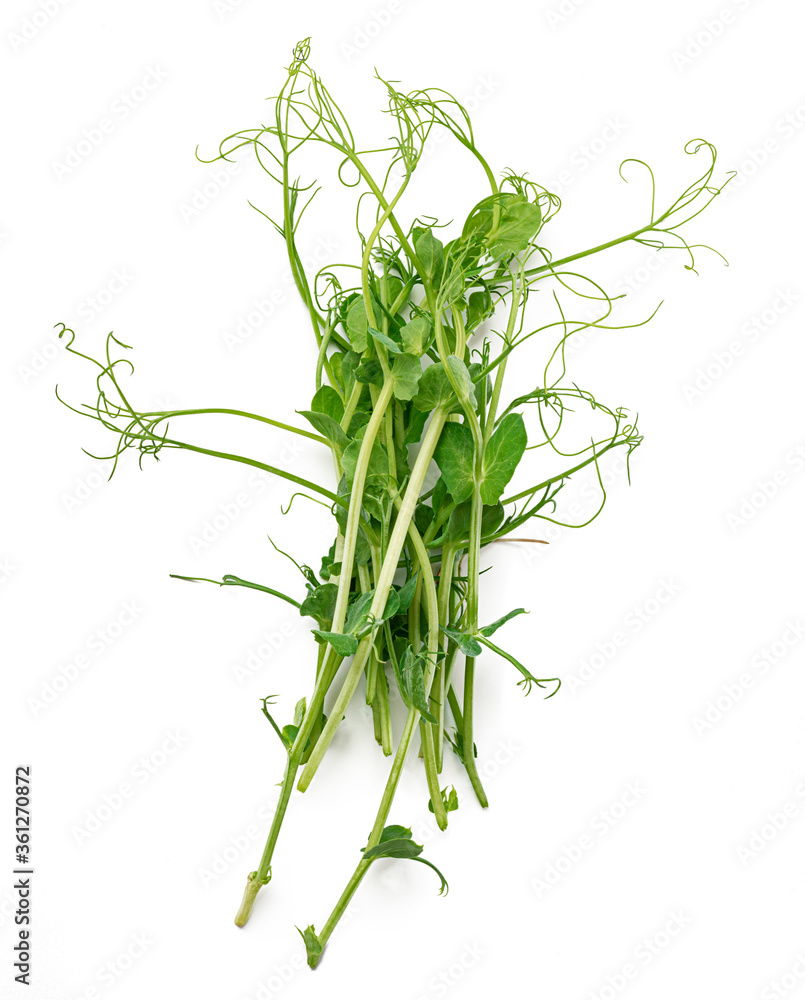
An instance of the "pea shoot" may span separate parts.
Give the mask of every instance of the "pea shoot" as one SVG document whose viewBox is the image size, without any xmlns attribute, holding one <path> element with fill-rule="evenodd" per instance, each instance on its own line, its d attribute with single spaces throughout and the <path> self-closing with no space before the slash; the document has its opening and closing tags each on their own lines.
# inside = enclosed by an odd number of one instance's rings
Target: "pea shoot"
<svg viewBox="0 0 805 1000">
<path fill-rule="evenodd" d="M 488 806 L 477 765 L 474 727 L 476 670 L 491 671 L 549 699 L 560 689 L 560 678 L 536 676 L 530 657 L 513 654 L 498 632 L 527 609 L 519 607 L 490 623 L 481 611 L 481 551 L 502 539 L 539 542 L 516 534 L 525 525 L 561 521 L 562 490 L 578 472 L 597 471 L 602 500 L 585 524 L 599 515 L 606 499 L 600 464 L 608 452 L 619 450 L 628 459 L 643 440 L 635 419 L 623 407 L 609 407 L 568 377 L 565 344 L 583 329 L 620 329 L 610 321 L 616 301 L 599 283 L 575 270 L 580 260 L 624 243 L 680 251 L 693 271 L 696 249 L 680 233 L 725 187 L 713 183 L 716 149 L 703 139 L 687 144 L 686 153 L 704 155 L 705 168 L 667 209 L 658 210 L 653 170 L 640 160 L 626 160 L 620 169 L 644 169 L 651 188 L 650 211 L 642 226 L 609 241 L 555 260 L 549 233 L 561 199 L 529 178 L 507 170 L 499 177 L 477 147 L 469 115 L 457 100 L 441 89 L 402 92 L 378 75 L 394 134 L 383 148 L 362 149 L 339 106 L 308 62 L 309 39 L 299 43 L 267 124 L 226 137 L 208 163 L 249 152 L 279 186 L 278 215 L 266 217 L 283 241 L 312 332 L 311 349 L 298 348 L 312 362 L 313 397 L 288 421 L 233 408 L 140 411 L 123 383 L 133 372 L 126 344 L 110 333 L 102 359 L 79 352 L 74 331 L 60 324 L 68 351 L 95 366 L 96 402 L 70 408 L 99 423 L 113 437 L 112 474 L 126 450 L 138 450 L 140 462 L 175 448 L 271 472 L 329 508 L 334 519 L 332 544 L 316 570 L 299 562 L 300 588 L 294 596 L 229 573 L 220 580 L 176 575 L 177 579 L 253 589 L 290 604 L 311 624 L 312 688 L 284 725 L 274 718 L 276 695 L 266 695 L 259 706 L 286 760 L 280 795 L 259 864 L 249 875 L 235 924 L 246 924 L 258 893 L 272 878 L 275 851 L 294 787 L 306 792 L 359 691 L 371 708 L 374 740 L 392 763 L 366 843 L 355 847 L 354 871 L 320 930 L 301 929 L 310 967 L 316 967 L 334 929 L 364 877 L 381 857 L 415 861 L 435 869 L 441 894 L 448 883 L 414 841 L 410 827 L 389 823 L 395 793 L 412 746 L 419 745 L 428 805 L 442 831 L 460 800 L 455 781 Z M 355 202 L 360 254 L 355 261 L 306 273 L 297 244 L 300 225 L 320 189 L 294 175 L 301 149 L 315 146 L 336 153 L 335 179 Z M 263 423 L 279 434 L 299 434 L 330 452 L 335 475 L 324 485 L 242 454 L 197 445 L 174 431 L 202 414 Z M 478 198 L 461 225 L 411 214 L 404 199 L 431 136 L 445 131 L 463 150 L 479 181 Z M 533 338 L 546 350 L 528 390 L 511 399 L 503 391 L 510 356 Z M 536 451 L 557 468 L 531 485 L 512 487 Z M 392 732 L 392 694 L 407 708 L 402 732 Z M 534 290 L 542 290 L 538 324 L 529 319 Z"/>
</svg>

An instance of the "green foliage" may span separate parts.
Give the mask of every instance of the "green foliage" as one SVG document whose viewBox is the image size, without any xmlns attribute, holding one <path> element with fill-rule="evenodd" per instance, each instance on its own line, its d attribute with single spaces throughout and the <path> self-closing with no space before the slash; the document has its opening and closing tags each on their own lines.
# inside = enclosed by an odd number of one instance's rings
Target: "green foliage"
<svg viewBox="0 0 805 1000">
<path fill-rule="evenodd" d="M 340 657 L 348 657 L 354 655 L 358 647 L 358 640 L 355 635 L 314 629 L 312 632 L 318 639 L 329 644 Z"/>
<path fill-rule="evenodd" d="M 495 430 L 483 455 L 482 474 L 480 485 L 481 501 L 488 506 L 497 504 L 520 461 L 525 451 L 527 443 L 527 436 L 522 415 L 513 413 L 505 415 Z"/>
<path fill-rule="evenodd" d="M 444 428 L 434 455 L 435 460 L 439 467 L 450 495 L 457 504 L 468 499 L 472 494 L 474 481 L 474 446 L 471 432 L 466 425 L 450 422 Z"/>
<path fill-rule="evenodd" d="M 394 131 L 387 145 L 362 144 L 332 94 L 309 64 L 309 40 L 297 44 L 285 80 L 261 125 L 229 135 L 206 162 L 234 161 L 245 149 L 277 184 L 276 219 L 255 205 L 280 237 L 311 329 L 311 345 L 300 345 L 291 365 L 254 373 L 262 397 L 281 381 L 298 381 L 297 365 L 310 358 L 312 398 L 299 426 L 258 413 L 222 407 L 150 411 L 136 407 L 128 345 L 110 333 L 100 359 L 77 350 L 74 331 L 59 323 L 66 351 L 90 365 L 94 402 L 70 409 L 93 421 L 113 443 L 106 455 L 113 475 L 126 452 L 137 452 L 140 464 L 176 449 L 245 466 L 289 483 L 295 491 L 280 512 L 301 521 L 306 546 L 332 514 L 336 536 L 317 572 L 295 562 L 305 581 L 301 599 L 230 574 L 221 579 L 178 577 L 259 591 L 281 599 L 315 621 L 311 695 L 296 704 L 293 722 L 279 727 L 263 699 L 263 712 L 282 744 L 286 768 L 276 814 L 258 870 L 249 876 L 243 923 L 257 888 L 267 884 L 276 840 L 295 784 L 303 791 L 314 777 L 359 686 L 364 684 L 375 741 L 396 760 L 384 788 L 369 849 L 326 925 L 300 930 L 312 968 L 365 872 L 365 863 L 388 857 L 425 862 L 407 827 L 385 826 L 404 762 L 418 733 L 430 807 L 441 829 L 459 803 L 455 787 L 442 787 L 446 741 L 452 747 L 480 804 L 488 804 L 476 765 L 473 700 L 475 660 L 486 648 L 516 668 L 526 693 L 536 685 L 554 697 L 560 679 L 539 677 L 489 638 L 523 608 L 479 627 L 481 550 L 506 537 L 528 543 L 517 532 L 524 523 L 564 523 L 562 489 L 573 479 L 600 486 L 600 505 L 567 525 L 580 528 L 600 515 L 606 499 L 602 467 L 616 450 L 628 460 L 643 438 L 625 408 L 606 405 L 569 376 L 566 343 L 579 332 L 618 329 L 612 318 L 619 298 L 581 272 L 584 258 L 623 244 L 679 251 L 691 271 L 701 245 L 689 245 L 681 231 L 724 189 L 714 181 L 715 149 L 699 139 L 684 148 L 706 160 L 700 173 L 666 209 L 657 204 L 653 173 L 643 161 L 626 160 L 620 169 L 643 170 L 652 194 L 645 216 L 608 241 L 557 257 L 552 229 L 561 200 L 524 174 L 496 173 L 476 144 L 468 112 L 445 90 L 419 88 L 406 92 L 377 75 Z M 297 156 L 301 150 L 332 153 L 340 196 L 354 205 L 360 252 L 351 260 L 308 271 L 297 242 L 320 186 L 306 175 L 310 159 Z M 479 187 L 458 223 L 415 214 L 410 179 L 429 162 L 423 154 L 435 128 L 454 139 Z M 269 433 L 302 436 L 312 458 L 281 468 L 240 452 L 207 447 L 181 432 L 201 414 L 236 430 L 244 421 Z M 538 450 L 540 480 L 507 496 L 514 473 L 528 466 L 530 450 Z M 409 712 L 395 751 L 391 698 L 401 699 Z M 313 450 L 320 449 L 326 484 L 300 474 L 303 468 L 316 468 Z M 518 389 L 507 394 L 507 366 L 515 351 Z M 537 663 L 535 628 L 522 657 Z M 490 673 L 500 664 L 487 655 L 477 666 Z M 541 612 L 551 627 L 550 594 Z"/>
<path fill-rule="evenodd" d="M 305 945 L 307 961 L 308 966 L 312 969 L 315 969 L 320 958 L 323 948 L 316 934 L 314 926 L 310 925 L 304 931 L 297 927 L 296 928 L 302 937 Z"/>
<path fill-rule="evenodd" d="M 439 895 L 446 894 L 449 888 L 446 880 L 438 868 L 428 861 L 420 856 L 424 847 L 413 842 L 410 829 L 397 826 L 385 827 L 379 841 L 375 846 L 363 850 L 364 860 L 374 860 L 385 858 L 412 860 L 425 864 L 437 874 L 440 880 Z"/>
</svg>

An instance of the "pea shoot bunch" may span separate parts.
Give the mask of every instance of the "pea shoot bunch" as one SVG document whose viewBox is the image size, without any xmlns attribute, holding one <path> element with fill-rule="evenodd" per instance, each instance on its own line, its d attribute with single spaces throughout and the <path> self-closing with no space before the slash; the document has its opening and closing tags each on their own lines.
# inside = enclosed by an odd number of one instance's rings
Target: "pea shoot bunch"
<svg viewBox="0 0 805 1000">
<path fill-rule="evenodd" d="M 249 877 L 235 923 L 246 923 L 259 890 L 271 880 L 274 854 L 293 788 L 307 790 L 359 690 L 371 708 L 375 741 L 392 762 L 368 840 L 356 848 L 354 872 L 323 926 L 302 931 L 310 967 L 315 967 L 336 925 L 372 864 L 380 858 L 410 859 L 431 866 L 407 827 L 387 824 L 392 804 L 411 747 L 418 746 L 430 809 L 442 830 L 459 803 L 457 790 L 442 777 L 453 759 L 482 807 L 488 804 L 476 763 L 474 687 L 476 670 L 499 656 L 526 694 L 534 688 L 550 699 L 561 686 L 558 678 L 536 677 L 497 633 L 522 607 L 490 622 L 480 613 L 481 550 L 501 539 L 538 542 L 515 534 L 531 522 L 560 522 L 561 491 L 575 474 L 590 466 L 599 471 L 601 504 L 585 524 L 599 515 L 606 498 L 598 462 L 615 448 L 629 457 L 642 439 L 626 409 L 609 407 L 567 378 L 565 346 L 571 336 L 588 328 L 610 329 L 614 300 L 597 282 L 573 269 L 574 262 L 627 242 L 655 249 L 679 249 L 692 271 L 695 248 L 679 233 L 724 187 L 712 185 L 716 150 L 702 139 L 687 144 L 688 154 L 705 153 L 706 168 L 665 211 L 656 210 L 654 174 L 643 161 L 623 161 L 646 169 L 651 186 L 650 216 L 641 227 L 603 244 L 554 260 L 547 232 L 561 199 L 525 176 L 506 170 L 499 179 L 477 147 L 469 115 L 450 93 L 432 88 L 405 94 L 380 77 L 394 136 L 381 148 L 362 150 L 343 113 L 309 63 L 309 39 L 298 44 L 268 124 L 224 138 L 210 163 L 248 151 L 280 188 L 279 211 L 270 221 L 285 244 L 294 281 L 309 316 L 315 391 L 295 424 L 238 409 L 206 408 L 143 412 L 134 407 L 122 379 L 133 372 L 124 343 L 110 333 L 103 358 L 95 359 L 75 348 L 75 333 L 61 324 L 68 350 L 96 366 L 98 396 L 94 404 L 70 408 L 98 422 L 114 436 L 113 469 L 129 448 L 141 459 L 177 448 L 255 467 L 285 479 L 332 510 L 334 540 L 317 571 L 297 563 L 303 579 L 295 597 L 231 574 L 210 583 L 251 588 L 291 604 L 312 624 L 311 655 L 316 664 L 311 693 L 297 703 L 290 724 L 275 721 L 271 695 L 260 706 L 285 752 L 285 773 L 264 853 Z M 319 188 L 294 177 L 296 156 L 315 143 L 336 153 L 342 198 L 355 197 L 360 259 L 307 274 L 296 243 L 300 225 Z M 236 452 L 214 450 L 174 436 L 172 427 L 198 414 L 219 414 L 263 424 L 313 440 L 332 455 L 333 479 L 327 487 Z M 434 130 L 453 138 L 482 185 L 462 224 L 443 224 L 428 216 L 403 222 L 403 199 Z M 503 386 L 511 354 L 535 336 L 550 346 L 529 390 L 509 399 Z M 554 459 L 559 469 L 527 488 L 506 492 L 529 450 Z M 537 288 L 550 314 L 532 326 L 527 306 Z M 401 733 L 392 732 L 391 698 L 399 695 L 407 712 Z M 584 306 L 585 318 L 573 320 L 573 307 Z M 442 893 L 448 883 L 436 868 Z"/>
</svg>

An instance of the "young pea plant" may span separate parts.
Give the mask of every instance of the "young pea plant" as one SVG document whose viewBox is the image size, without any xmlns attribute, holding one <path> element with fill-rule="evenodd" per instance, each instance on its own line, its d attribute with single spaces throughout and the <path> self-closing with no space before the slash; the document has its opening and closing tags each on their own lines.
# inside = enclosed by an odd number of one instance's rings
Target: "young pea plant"
<svg viewBox="0 0 805 1000">
<path fill-rule="evenodd" d="M 498 177 L 478 148 L 467 111 L 446 91 L 431 89 L 403 93 L 381 77 L 394 135 L 382 148 L 361 148 L 340 108 L 309 63 L 309 39 L 299 43 L 267 124 L 226 137 L 209 163 L 248 150 L 279 187 L 279 215 L 269 219 L 285 245 L 294 282 L 310 318 L 314 391 L 307 407 L 297 412 L 310 427 L 226 407 L 143 411 L 134 406 L 122 377 L 133 373 L 125 344 L 110 333 L 101 360 L 78 351 L 73 331 L 60 324 L 69 351 L 95 366 L 97 399 L 73 410 L 100 423 L 113 436 L 112 473 L 126 450 L 139 450 L 139 460 L 177 448 L 260 469 L 288 481 L 332 509 L 335 537 L 317 572 L 297 562 L 302 578 L 297 596 L 229 574 L 220 579 L 176 577 L 254 589 L 286 602 L 314 621 L 312 691 L 295 705 L 292 722 L 280 727 L 269 710 L 275 696 L 265 696 L 260 707 L 283 748 L 286 770 L 260 864 L 249 875 L 235 923 L 246 924 L 259 890 L 270 881 L 276 847 L 294 786 L 307 791 L 360 686 L 371 709 L 375 740 L 392 761 L 373 824 L 342 895 L 318 933 L 312 925 L 302 931 L 310 967 L 316 967 L 330 936 L 368 870 L 381 857 L 426 862 L 408 827 L 387 823 L 404 766 L 417 736 L 430 807 L 441 830 L 459 804 L 455 786 L 442 786 L 451 750 L 482 807 L 488 804 L 476 763 L 474 687 L 477 666 L 492 669 L 493 654 L 513 667 L 526 694 L 535 686 L 551 699 L 561 680 L 534 676 L 528 664 L 498 644 L 498 630 L 525 609 L 518 608 L 486 625 L 480 609 L 481 550 L 533 521 L 559 522 L 560 492 L 578 472 L 593 467 L 601 487 L 601 504 L 584 524 L 599 516 L 606 498 L 599 464 L 607 452 L 619 450 L 628 458 L 643 439 L 626 410 L 607 406 L 566 378 L 566 342 L 585 328 L 608 329 L 616 298 L 574 268 L 577 261 L 624 243 L 682 251 L 691 271 L 696 248 L 679 232 L 724 189 L 712 183 L 716 149 L 703 139 L 687 144 L 687 154 L 704 154 L 706 167 L 667 209 L 657 210 L 654 173 L 643 161 L 624 161 L 644 167 L 651 185 L 651 208 L 643 225 L 605 243 L 554 260 L 546 228 L 561 207 L 558 196 L 511 170 Z M 319 188 L 293 177 L 298 155 L 315 144 L 337 154 L 336 179 L 355 197 L 359 260 L 307 274 L 296 245 L 301 221 Z M 175 436 L 173 427 L 203 413 L 256 422 L 312 440 L 332 454 L 333 483 L 323 485 L 234 451 L 218 451 Z M 444 226 L 432 217 L 402 217 L 402 201 L 434 130 L 448 133 L 465 152 L 482 185 L 461 226 Z M 509 401 L 503 384 L 511 354 L 537 335 L 550 345 L 532 388 Z M 538 449 L 559 468 L 533 485 L 507 494 L 507 487 L 529 451 Z M 549 314 L 532 326 L 526 309 L 535 288 L 545 289 Z M 407 711 L 401 733 L 392 732 L 391 695 L 395 687 Z M 572 302 L 586 307 L 587 318 L 572 320 Z M 442 893 L 448 883 L 437 869 Z"/>
</svg>

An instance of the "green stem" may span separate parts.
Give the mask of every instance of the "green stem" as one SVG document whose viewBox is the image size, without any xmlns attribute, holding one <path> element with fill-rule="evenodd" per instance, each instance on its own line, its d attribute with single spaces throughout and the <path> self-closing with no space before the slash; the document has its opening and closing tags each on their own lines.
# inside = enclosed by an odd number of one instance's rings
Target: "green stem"
<svg viewBox="0 0 805 1000">
<path fill-rule="evenodd" d="M 369 615 L 378 620 L 382 615 L 405 539 L 408 534 L 417 501 L 447 416 L 446 412 L 442 409 L 435 411 L 424 437 L 399 510 L 378 579 Z M 301 775 L 297 787 L 304 792 L 309 785 L 340 724 L 342 716 L 354 693 L 366 663 L 374 636 L 370 633 L 361 640 L 349 671 L 320 737 Z"/>
<path fill-rule="evenodd" d="M 379 740 L 384 756 L 390 756 L 392 752 L 392 736 L 390 710 L 389 689 L 384 666 L 378 663 L 375 698 L 372 704 L 374 710 L 377 705 L 380 738 Z"/>
<path fill-rule="evenodd" d="M 594 451 L 593 455 L 570 469 L 548 479 L 533 487 L 501 500 L 502 505 L 513 503 L 525 497 L 531 498 L 536 493 L 561 480 L 569 477 L 578 471 L 593 463 L 611 449 L 629 443 L 624 439 L 613 439 L 603 446 Z"/>
<path fill-rule="evenodd" d="M 438 613 L 440 623 L 449 625 L 450 605 L 450 598 L 456 550 L 451 546 L 444 546 L 442 553 L 438 592 Z M 439 664 L 437 703 L 435 707 L 437 720 L 435 754 L 437 771 L 441 773 L 443 766 L 444 751 L 445 707 L 448 684 L 446 659 Z M 446 653 L 448 644 L 447 636 L 442 634 L 440 638 L 441 649 Z"/>
<path fill-rule="evenodd" d="M 470 533 L 468 555 L 467 605 L 465 631 L 473 635 L 478 629 L 478 601 L 482 504 L 476 475 L 476 483 L 473 489 L 471 504 Z M 483 807 L 488 806 L 488 801 L 478 773 L 475 759 L 473 725 L 473 709 L 475 658 L 466 656 L 464 678 L 463 739 L 463 755 L 465 767 L 478 800 Z"/>
<path fill-rule="evenodd" d="M 187 409 L 171 411 L 150 411 L 144 412 L 139 416 L 150 417 L 161 417 L 162 419 L 155 422 L 154 427 L 159 422 L 181 416 L 208 414 L 216 414 L 233 415 L 264 423 L 302 436 L 323 444 L 329 447 L 331 443 L 321 435 L 254 413 L 237 409 L 215 407 L 217 408 L 207 408 Z"/>
<path fill-rule="evenodd" d="M 258 870 L 249 874 L 243 900 L 236 917 L 236 922 L 240 927 L 247 921 L 259 889 L 270 880 L 271 863 L 276 844 L 290 799 L 296 774 L 308 750 L 307 744 L 320 723 L 324 699 L 342 659 L 329 647 L 324 663 L 319 671 L 311 702 L 300 722 L 299 731 L 289 752 L 279 798 Z"/>
<path fill-rule="evenodd" d="M 344 625 L 347 610 L 361 515 L 365 483 L 370 459 L 377 435 L 389 403 L 393 396 L 393 381 L 387 380 L 384 384 L 373 409 L 371 417 L 366 427 L 355 469 L 349 501 L 347 522 L 344 534 L 344 545 L 341 571 L 332 627 L 332 631 L 340 632 Z"/>
</svg>

